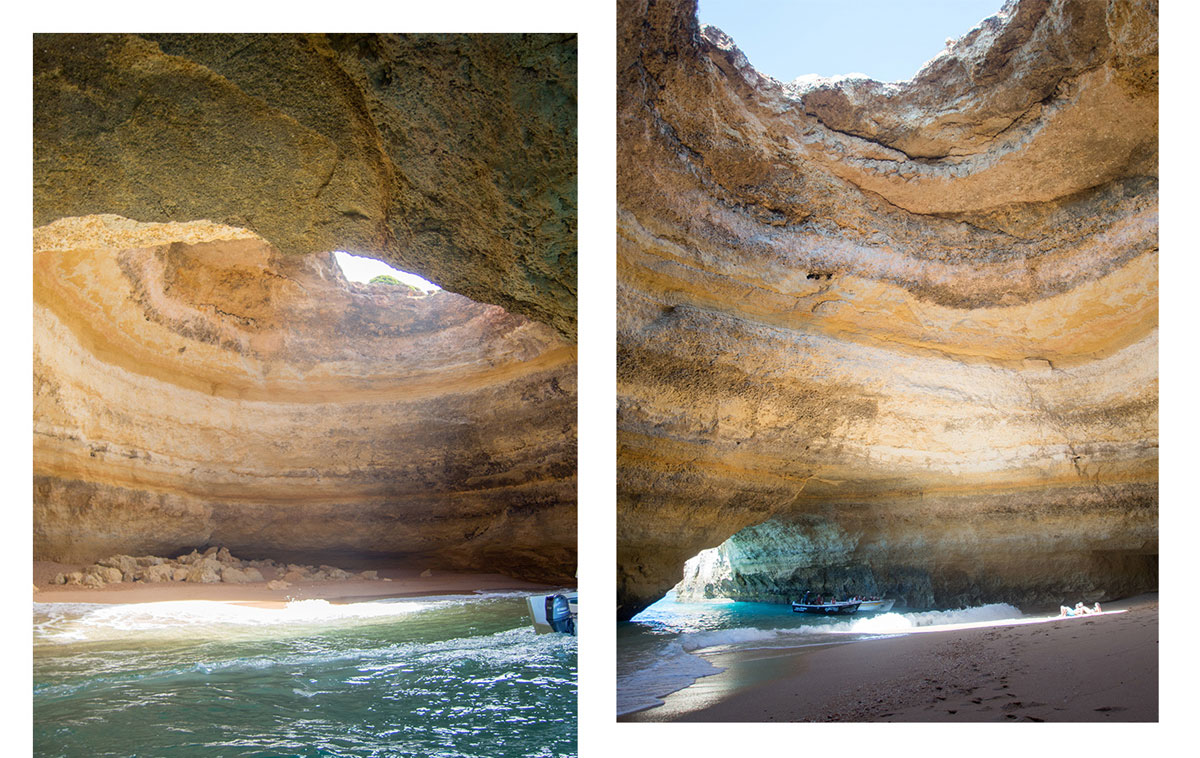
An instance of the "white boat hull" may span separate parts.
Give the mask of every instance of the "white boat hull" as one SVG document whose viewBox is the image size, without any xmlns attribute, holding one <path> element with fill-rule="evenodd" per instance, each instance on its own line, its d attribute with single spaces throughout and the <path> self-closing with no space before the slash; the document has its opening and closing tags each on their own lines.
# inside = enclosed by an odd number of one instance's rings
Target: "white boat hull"
<svg viewBox="0 0 1200 758">
<path fill-rule="evenodd" d="M 885 612 L 891 610 L 894 604 L 894 599 L 884 599 L 886 600 L 868 601 L 862 601 L 857 610 L 858 613 L 869 612 Z"/>
</svg>

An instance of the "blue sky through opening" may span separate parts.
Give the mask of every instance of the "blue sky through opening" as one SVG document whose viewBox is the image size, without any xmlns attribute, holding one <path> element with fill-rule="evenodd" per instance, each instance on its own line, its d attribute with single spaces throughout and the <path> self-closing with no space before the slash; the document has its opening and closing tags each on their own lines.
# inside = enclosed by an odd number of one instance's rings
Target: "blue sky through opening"
<svg viewBox="0 0 1200 758">
<path fill-rule="evenodd" d="M 910 80 L 926 62 L 944 49 L 946 38 L 957 38 L 1002 8 L 1003 0 L 699 0 L 699 22 L 716 26 L 732 37 L 757 70 L 786 83 L 809 73 L 824 76 L 860 73 L 882 82 Z"/>
</svg>

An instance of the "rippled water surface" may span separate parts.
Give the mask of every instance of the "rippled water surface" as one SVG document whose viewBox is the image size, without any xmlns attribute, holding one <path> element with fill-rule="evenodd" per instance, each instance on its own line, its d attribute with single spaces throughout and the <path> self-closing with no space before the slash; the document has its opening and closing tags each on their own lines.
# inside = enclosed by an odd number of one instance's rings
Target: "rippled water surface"
<svg viewBox="0 0 1200 758">
<path fill-rule="evenodd" d="M 576 754 L 576 638 L 560 635 L 536 635 L 529 624 L 523 595 L 375 601 L 341 606 L 313 600 L 292 603 L 285 609 L 263 609 L 204 601 L 129 605 L 34 604 L 34 747 L 37 756 L 355 756 L 568 756 Z"/>
</svg>

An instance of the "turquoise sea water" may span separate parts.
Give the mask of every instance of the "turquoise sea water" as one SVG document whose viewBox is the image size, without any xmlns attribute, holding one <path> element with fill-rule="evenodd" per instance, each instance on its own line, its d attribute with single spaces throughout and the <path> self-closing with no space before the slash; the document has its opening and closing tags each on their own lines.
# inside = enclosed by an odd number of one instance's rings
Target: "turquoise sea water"
<svg viewBox="0 0 1200 758">
<path fill-rule="evenodd" d="M 664 696 L 691 685 L 696 679 L 722 671 L 699 654 L 739 649 L 822 645 L 1011 620 L 1022 619 L 1023 613 L 1011 605 L 995 604 L 956 610 L 923 610 L 896 608 L 887 613 L 823 616 L 792 613 L 790 605 L 743 602 L 722 599 L 693 602 L 679 602 L 672 591 L 629 621 L 617 626 L 617 714 L 624 714 L 660 705 Z"/>
<path fill-rule="evenodd" d="M 576 638 L 558 634 L 536 635 L 529 623 L 524 595 L 511 594 L 373 601 L 340 606 L 317 600 L 294 602 L 285 609 L 265 609 L 197 601 L 128 605 L 34 604 L 34 753 L 38 756 L 448 756 L 462 757 L 571 756 L 576 755 Z"/>
</svg>

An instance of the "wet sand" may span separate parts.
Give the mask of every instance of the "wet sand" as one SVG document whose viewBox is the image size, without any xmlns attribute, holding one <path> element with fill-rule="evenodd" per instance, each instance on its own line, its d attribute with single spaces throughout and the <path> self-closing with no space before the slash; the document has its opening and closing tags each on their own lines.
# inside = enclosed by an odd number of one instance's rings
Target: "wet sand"
<svg viewBox="0 0 1200 758">
<path fill-rule="evenodd" d="M 1104 605 L 1104 611 L 1125 610 L 1119 613 L 1056 619 L 1043 623 L 935 632 L 825 646 L 702 654 L 704 658 L 726 671 L 699 679 L 693 686 L 667 696 L 662 706 L 619 717 L 619 721 L 765 722 L 769 721 L 1010 722 L 1145 722 L 1158 720 L 1158 595 L 1152 594 Z"/>
<path fill-rule="evenodd" d="M 346 602 L 395 597 L 413 597 L 435 595 L 470 594 L 475 592 L 516 591 L 538 592 L 553 588 L 496 574 L 472 574 L 434 571 L 430 577 L 422 577 L 417 569 L 380 569 L 377 581 L 354 578 L 337 581 L 298 582 L 285 589 L 268 589 L 265 583 L 276 577 L 272 569 L 262 569 L 266 581 L 246 584 L 168 582 L 162 583 L 117 583 L 98 588 L 87 588 L 76 585 L 51 585 L 50 580 L 57 574 L 80 570 L 83 566 L 34 561 L 33 583 L 38 589 L 31 598 L 36 602 L 128 603 L 200 600 L 232 602 L 277 608 L 290 600 L 323 599 L 332 602 Z"/>
</svg>

